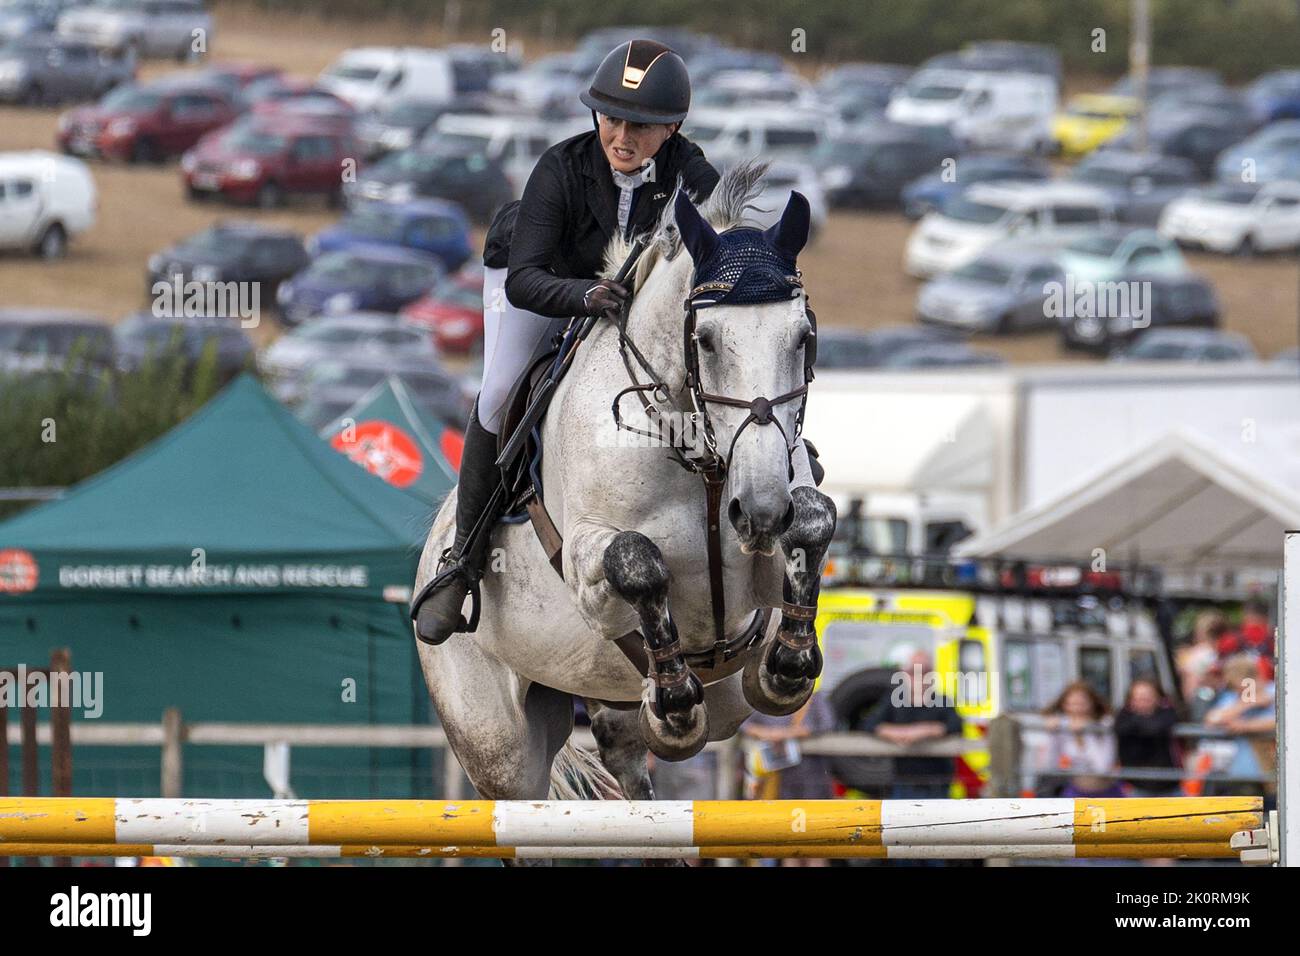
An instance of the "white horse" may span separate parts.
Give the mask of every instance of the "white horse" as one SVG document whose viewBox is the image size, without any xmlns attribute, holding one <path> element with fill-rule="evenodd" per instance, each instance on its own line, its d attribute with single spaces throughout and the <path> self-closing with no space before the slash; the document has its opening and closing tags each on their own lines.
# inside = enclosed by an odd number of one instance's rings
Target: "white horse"
<svg viewBox="0 0 1300 956">
<path fill-rule="evenodd" d="M 665 759 L 684 759 L 712 740 L 731 737 L 754 709 L 787 714 L 805 703 L 822 663 L 811 624 L 818 580 L 834 525 L 834 506 L 812 486 L 791 488 L 791 453 L 801 401 L 764 405 L 768 398 L 800 391 L 814 334 L 801 288 L 782 300 L 750 305 L 718 304 L 693 314 L 694 336 L 684 337 L 684 309 L 700 260 L 728 255 L 716 230 L 739 228 L 747 204 L 759 191 L 764 166 L 743 166 L 726 175 L 698 213 L 684 195 L 669 205 L 635 272 L 633 301 L 624 329 L 665 386 L 675 410 L 691 410 L 687 352 L 697 347 L 700 388 L 718 451 L 727 452 L 721 545 L 726 637 L 742 634 L 761 608 L 784 608 L 780 629 L 775 615 L 728 676 L 702 686 L 689 667 L 689 655 L 710 650 L 716 642 L 702 481 L 660 447 L 631 447 L 610 414 L 613 398 L 630 384 L 615 322 L 598 322 L 555 395 L 544 424 L 543 486 L 546 505 L 563 539 L 561 579 L 528 524 L 500 524 L 494 531 L 483 581 L 481 619 L 475 633 L 457 635 L 439 647 L 416 642 L 428 687 L 451 746 L 479 793 L 490 799 L 545 799 L 555 779 L 560 795 L 618 795 L 602 767 L 567 744 L 573 724 L 573 694 L 587 699 L 602 763 L 627 798 L 653 799 L 646 764 L 647 747 Z M 792 264 L 807 238 L 807 203 L 796 193 L 776 227 L 722 239 L 762 240 Z M 447 498 L 436 517 L 420 561 L 416 589 L 430 578 L 454 531 L 455 497 Z M 647 679 L 614 642 L 638 628 L 654 665 Z M 605 257 L 611 275 L 628 252 L 628 244 L 615 240 Z M 621 415 L 646 425 L 649 416 L 628 396 Z M 721 396 L 744 397 L 734 405 L 712 402 Z"/>
</svg>

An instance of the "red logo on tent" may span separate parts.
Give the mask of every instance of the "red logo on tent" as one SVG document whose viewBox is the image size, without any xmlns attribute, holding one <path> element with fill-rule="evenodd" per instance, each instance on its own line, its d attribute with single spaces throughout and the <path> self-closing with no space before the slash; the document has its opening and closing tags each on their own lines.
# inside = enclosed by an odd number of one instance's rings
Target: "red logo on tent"
<svg viewBox="0 0 1300 956">
<path fill-rule="evenodd" d="M 0 593 L 21 593 L 33 591 L 36 587 L 39 573 L 37 564 L 30 552 L 20 549 L 0 549 Z"/>
<path fill-rule="evenodd" d="M 424 470 L 424 459 L 418 445 L 407 433 L 387 421 L 371 420 L 357 424 L 353 429 L 344 429 L 332 438 L 330 445 L 370 472 L 399 488 L 405 488 L 417 480 Z"/>
</svg>

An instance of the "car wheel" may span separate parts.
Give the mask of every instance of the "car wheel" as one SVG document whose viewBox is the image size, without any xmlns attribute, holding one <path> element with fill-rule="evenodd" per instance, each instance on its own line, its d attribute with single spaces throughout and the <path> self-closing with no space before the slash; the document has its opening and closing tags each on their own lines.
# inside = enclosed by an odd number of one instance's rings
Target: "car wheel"
<svg viewBox="0 0 1300 956">
<path fill-rule="evenodd" d="M 36 246 L 36 252 L 43 260 L 53 260 L 62 258 L 66 254 L 67 244 L 67 237 L 64 228 L 57 222 L 47 227 Z"/>
<path fill-rule="evenodd" d="M 1014 329 L 1014 322 L 1011 313 L 1005 313 L 996 319 L 991 329 L 992 332 L 997 335 L 1009 335 Z"/>
<path fill-rule="evenodd" d="M 342 209 L 345 205 L 345 199 L 341 186 L 331 190 L 327 195 L 327 202 L 330 209 Z"/>
<path fill-rule="evenodd" d="M 33 82 L 26 87 L 21 96 L 20 101 L 22 105 L 31 107 L 40 106 L 45 102 L 45 95 L 41 86 L 37 83 Z"/>
<path fill-rule="evenodd" d="M 1245 258 L 1254 257 L 1257 253 L 1257 248 L 1254 239 L 1250 234 L 1246 234 L 1242 238 L 1234 250 L 1234 255 Z"/>
<path fill-rule="evenodd" d="M 131 162 L 139 164 L 161 162 L 161 156 L 154 142 L 146 137 L 142 137 L 135 142 L 131 154 Z"/>
<path fill-rule="evenodd" d="M 256 203 L 259 208 L 266 209 L 272 209 L 280 207 L 284 201 L 284 195 L 282 189 L 273 181 L 266 181 L 259 189 L 256 195 Z"/>
</svg>

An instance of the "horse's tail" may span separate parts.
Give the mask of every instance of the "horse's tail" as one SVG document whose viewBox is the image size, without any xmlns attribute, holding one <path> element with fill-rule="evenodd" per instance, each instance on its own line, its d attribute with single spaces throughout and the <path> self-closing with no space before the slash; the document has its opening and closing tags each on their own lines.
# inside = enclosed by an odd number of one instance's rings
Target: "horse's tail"
<svg viewBox="0 0 1300 956">
<path fill-rule="evenodd" d="M 574 745 L 571 739 L 566 741 L 553 762 L 550 778 L 550 798 L 560 800 L 590 800 L 623 799 L 623 794 L 616 779 L 604 766 L 595 754 Z"/>
</svg>

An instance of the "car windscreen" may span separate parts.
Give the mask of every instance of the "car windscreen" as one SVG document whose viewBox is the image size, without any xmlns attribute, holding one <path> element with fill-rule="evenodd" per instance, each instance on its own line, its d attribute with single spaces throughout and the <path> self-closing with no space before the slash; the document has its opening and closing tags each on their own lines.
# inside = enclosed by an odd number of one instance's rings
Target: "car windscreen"
<svg viewBox="0 0 1300 956">
<path fill-rule="evenodd" d="M 335 79 L 351 81 L 371 82 L 377 79 L 381 72 L 378 67 L 359 65 L 340 64 L 330 69 L 327 75 Z"/>
<path fill-rule="evenodd" d="M 957 221 L 975 224 L 988 225 L 999 222 L 1008 212 L 1005 207 L 989 203 L 979 202 L 959 195 L 949 199 L 942 207 L 942 216 Z"/>
<path fill-rule="evenodd" d="M 1108 258 L 1114 254 L 1124 240 L 1122 236 L 1094 235 L 1084 237 L 1070 243 L 1067 248 L 1072 251 L 1086 255 Z"/>
<path fill-rule="evenodd" d="M 433 122 L 442 112 L 444 108 L 441 104 L 416 101 L 404 101 L 396 104 L 378 114 L 378 120 L 382 123 L 397 126 L 418 126 Z"/>
<path fill-rule="evenodd" d="M 1249 205 L 1256 197 L 1259 190 L 1243 185 L 1224 184 L 1208 188 L 1200 194 L 1204 199 L 1214 202 L 1238 205 Z"/>
<path fill-rule="evenodd" d="M 1013 274 L 1011 269 L 1001 264 L 986 260 L 977 259 L 953 271 L 952 276 L 967 281 L 993 285 L 1001 287 L 1009 283 Z"/>
<path fill-rule="evenodd" d="M 390 159 L 380 163 L 374 168 L 387 172 L 391 172 L 398 175 L 424 175 L 436 171 L 445 161 L 447 157 L 436 153 L 423 150 L 407 150 L 394 156 Z"/>
<path fill-rule="evenodd" d="M 433 136 L 426 140 L 428 147 L 441 153 L 470 154 L 487 155 L 491 142 L 491 137 L 482 134 L 458 133 L 436 131 Z"/>
<path fill-rule="evenodd" d="M 394 211 L 377 206 L 370 208 L 366 208 L 346 216 L 339 225 L 350 234 L 363 238 L 390 241 L 401 239 L 403 230 L 403 218 Z"/>
<path fill-rule="evenodd" d="M 823 165 L 834 164 L 848 164 L 863 156 L 868 146 L 862 141 L 848 139 L 830 139 L 822 141 L 811 153 L 813 162 Z"/>
<path fill-rule="evenodd" d="M 223 146 L 230 151 L 260 155 L 273 155 L 283 152 L 287 147 L 287 140 L 282 136 L 265 129 L 248 128 L 234 129 L 223 138 Z"/>
<path fill-rule="evenodd" d="M 144 112 L 156 109 L 162 101 L 162 97 L 159 93 L 133 87 L 129 87 L 116 90 L 106 95 L 101 105 L 106 110 L 138 112 Z"/>
<path fill-rule="evenodd" d="M 1124 170 L 1100 164 L 1083 164 L 1076 168 L 1073 178 L 1078 181 L 1099 186 L 1118 187 L 1127 187 L 1130 174 Z"/>
<path fill-rule="evenodd" d="M 921 83 L 909 83 L 906 88 L 907 97 L 918 100 L 942 102 L 955 100 L 961 96 L 965 91 L 963 87 L 926 82 Z"/>
</svg>

